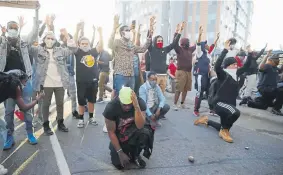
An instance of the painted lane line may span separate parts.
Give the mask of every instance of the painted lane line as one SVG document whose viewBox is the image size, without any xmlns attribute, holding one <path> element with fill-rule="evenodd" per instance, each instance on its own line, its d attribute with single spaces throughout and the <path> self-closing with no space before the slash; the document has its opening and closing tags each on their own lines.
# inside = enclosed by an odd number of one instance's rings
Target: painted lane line
<svg viewBox="0 0 283 175">
<path fill-rule="evenodd" d="M 38 154 L 39 150 L 38 150 L 35 152 L 22 164 L 12 175 L 20 175 L 23 170 L 28 166 L 26 165 L 29 165 L 36 156 Z"/>
</svg>

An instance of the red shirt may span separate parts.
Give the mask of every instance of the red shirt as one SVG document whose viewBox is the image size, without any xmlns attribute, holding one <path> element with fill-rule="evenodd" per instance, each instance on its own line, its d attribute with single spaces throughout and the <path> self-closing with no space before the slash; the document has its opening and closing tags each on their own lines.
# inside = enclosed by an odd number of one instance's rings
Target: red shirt
<svg viewBox="0 0 283 175">
<path fill-rule="evenodd" d="M 174 77 L 175 75 L 175 73 L 177 69 L 176 65 L 174 63 L 170 63 L 168 67 L 169 71 L 170 69 L 170 75 L 171 73 Z"/>
</svg>

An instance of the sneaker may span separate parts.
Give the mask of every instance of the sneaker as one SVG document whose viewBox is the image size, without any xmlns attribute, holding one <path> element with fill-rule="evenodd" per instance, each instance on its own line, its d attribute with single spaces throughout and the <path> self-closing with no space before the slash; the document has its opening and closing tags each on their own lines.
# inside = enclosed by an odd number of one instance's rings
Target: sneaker
<svg viewBox="0 0 283 175">
<path fill-rule="evenodd" d="M 33 133 L 31 133 L 27 135 L 27 137 L 29 141 L 30 144 L 33 145 L 37 144 L 38 143 L 36 138 L 34 137 Z"/>
<path fill-rule="evenodd" d="M 213 116 L 215 115 L 215 111 L 214 110 L 210 110 L 209 114 Z"/>
<path fill-rule="evenodd" d="M 103 98 L 107 98 L 109 97 L 105 94 L 104 93 Z"/>
<path fill-rule="evenodd" d="M 97 124 L 98 126 L 98 124 L 95 117 L 93 117 L 89 118 L 90 125 L 91 124 L 96 126 Z"/>
<path fill-rule="evenodd" d="M 146 162 L 140 157 L 142 156 L 138 156 L 134 161 L 135 165 L 139 167 L 137 168 L 145 168 L 146 166 Z"/>
<path fill-rule="evenodd" d="M 11 149 L 14 145 L 15 144 L 14 137 L 11 135 L 7 135 L 7 138 L 5 143 L 4 144 L 3 150 L 7 150 Z"/>
<path fill-rule="evenodd" d="M 207 126 L 208 121 L 208 117 L 206 116 L 201 116 L 201 117 L 196 120 L 195 119 L 194 125 L 196 125 L 203 124 Z"/>
<path fill-rule="evenodd" d="M 44 133 L 45 135 L 49 136 L 54 134 L 49 125 L 49 121 L 47 121 L 43 123 Z"/>
<path fill-rule="evenodd" d="M 108 133 L 108 131 L 106 125 L 104 125 L 103 130 L 104 133 Z"/>
<path fill-rule="evenodd" d="M 98 103 L 103 103 L 104 102 L 102 98 L 100 98 L 95 102 Z"/>
<path fill-rule="evenodd" d="M 157 121 L 156 122 L 156 127 L 161 127 L 162 126 L 161 122 Z"/>
<path fill-rule="evenodd" d="M 178 106 L 174 104 L 173 107 L 174 111 L 178 111 L 179 109 L 179 107 Z"/>
<path fill-rule="evenodd" d="M 194 111 L 193 113 L 197 118 L 199 116 L 199 112 L 198 111 Z"/>
<path fill-rule="evenodd" d="M 4 175 L 8 173 L 8 171 L 4 166 L 0 164 L 0 175 Z"/>
<path fill-rule="evenodd" d="M 233 139 L 231 137 L 228 129 L 221 129 L 219 133 L 219 137 L 221 138 L 225 141 L 229 143 L 232 143 L 233 141 Z"/>
<path fill-rule="evenodd" d="M 78 128 L 83 128 L 85 124 L 84 121 L 85 120 L 80 119 L 77 125 Z"/>
<path fill-rule="evenodd" d="M 159 119 L 163 120 L 167 120 L 167 119 L 164 115 L 160 115 L 162 116 L 159 116 Z"/>
<path fill-rule="evenodd" d="M 283 113 L 279 110 L 277 110 L 273 108 L 271 112 L 276 115 L 283 116 Z"/>
</svg>

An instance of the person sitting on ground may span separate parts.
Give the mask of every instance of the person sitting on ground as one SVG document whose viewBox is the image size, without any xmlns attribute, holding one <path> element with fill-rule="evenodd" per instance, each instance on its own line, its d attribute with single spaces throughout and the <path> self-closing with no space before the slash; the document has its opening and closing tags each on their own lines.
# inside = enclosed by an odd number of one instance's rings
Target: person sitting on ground
<svg viewBox="0 0 283 175">
<path fill-rule="evenodd" d="M 165 98 L 159 85 L 157 85 L 157 77 L 158 75 L 154 72 L 149 72 L 148 74 L 147 81 L 141 86 L 139 90 L 139 94 L 140 98 L 144 100 L 147 105 L 146 110 L 146 114 L 148 118 L 151 122 L 153 126 L 161 126 L 161 123 L 157 120 L 162 119 L 166 119 L 165 114 L 170 110 L 170 106 L 167 104 L 165 104 Z"/>
<path fill-rule="evenodd" d="M 131 161 L 136 164 L 139 168 L 143 168 L 146 166 L 146 162 L 141 158 L 140 154 L 143 149 L 144 151 L 143 156 L 147 158 L 151 156 L 153 145 L 154 130 L 146 122 L 146 113 L 145 115 L 146 106 L 145 102 L 141 98 L 137 97 L 133 90 L 129 87 L 123 87 L 119 92 L 119 96 L 116 97 L 107 104 L 104 110 L 103 114 L 107 128 L 109 137 L 111 142 L 109 146 L 112 164 L 118 169 L 120 170 L 126 167 L 129 163 Z"/>
<path fill-rule="evenodd" d="M 282 107 L 283 101 L 283 88 L 281 87 L 278 88 L 279 70 L 277 66 L 278 66 L 280 57 L 279 54 L 275 54 L 270 57 L 271 53 L 271 49 L 267 55 L 262 61 L 259 66 L 260 77 L 257 88 L 261 95 L 262 96 L 255 99 L 257 100 L 248 100 L 247 104 L 249 108 L 250 107 L 260 109 L 267 109 L 268 107 L 272 107 L 272 113 L 274 114 L 283 116 L 282 112 L 280 111 Z"/>
<path fill-rule="evenodd" d="M 234 57 L 224 59 L 230 48 L 231 39 L 225 42 L 225 48 L 217 60 L 215 66 L 215 71 L 217 75 L 217 79 L 211 84 L 209 91 L 209 95 L 208 102 L 213 108 L 216 114 L 220 116 L 221 123 L 219 123 L 209 120 L 207 116 L 203 116 L 198 119 L 194 122 L 195 125 L 202 124 L 213 127 L 219 131 L 219 136 L 225 141 L 230 143 L 234 141 L 233 140 L 230 135 L 230 130 L 234 122 L 238 119 L 240 115 L 240 111 L 236 107 L 236 99 L 238 95 L 238 84 L 236 80 L 236 75 L 230 75 L 230 72 L 226 71 L 230 66 L 236 63 L 236 61 Z M 222 62 L 224 63 L 222 68 Z"/>
</svg>

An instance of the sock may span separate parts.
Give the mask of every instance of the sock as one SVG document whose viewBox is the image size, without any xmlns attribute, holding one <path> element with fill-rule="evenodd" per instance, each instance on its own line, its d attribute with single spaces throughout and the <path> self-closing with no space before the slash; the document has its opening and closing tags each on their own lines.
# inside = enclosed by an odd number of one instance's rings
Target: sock
<svg viewBox="0 0 283 175">
<path fill-rule="evenodd" d="M 79 115 L 79 119 L 82 120 L 84 120 L 83 115 Z"/>
<path fill-rule="evenodd" d="M 93 118 L 93 113 L 89 113 L 89 118 Z"/>
<path fill-rule="evenodd" d="M 184 102 L 181 102 L 182 105 Z"/>
</svg>

